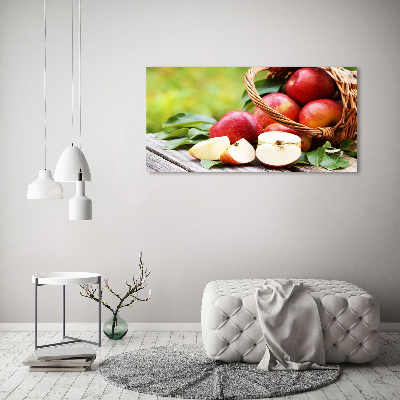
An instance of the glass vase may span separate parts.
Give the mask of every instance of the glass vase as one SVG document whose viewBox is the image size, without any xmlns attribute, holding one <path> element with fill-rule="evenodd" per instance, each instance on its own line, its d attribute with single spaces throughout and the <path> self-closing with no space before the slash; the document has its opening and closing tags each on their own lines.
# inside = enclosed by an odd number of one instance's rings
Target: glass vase
<svg viewBox="0 0 400 400">
<path fill-rule="evenodd" d="M 128 330 L 128 325 L 126 321 L 116 313 L 117 314 L 113 314 L 104 324 L 103 327 L 103 331 L 108 338 L 111 339 L 115 340 L 122 339 L 126 334 Z"/>
</svg>

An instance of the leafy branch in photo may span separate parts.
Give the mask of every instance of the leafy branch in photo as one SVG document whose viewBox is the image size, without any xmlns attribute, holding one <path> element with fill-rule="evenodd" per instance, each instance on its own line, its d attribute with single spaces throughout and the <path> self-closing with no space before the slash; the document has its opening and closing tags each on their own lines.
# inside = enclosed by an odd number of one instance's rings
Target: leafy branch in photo
<svg viewBox="0 0 400 400">
<path fill-rule="evenodd" d="M 356 156 L 356 152 L 350 152 L 349 150 L 350 146 L 355 142 L 349 139 L 340 143 L 339 148 L 332 147 L 330 142 L 328 141 L 320 147 L 312 151 L 307 152 L 303 152 L 298 160 L 291 165 L 301 164 L 317 166 L 330 170 L 345 168 L 349 165 L 349 161 L 342 156 L 345 151 L 349 156 Z"/>
</svg>

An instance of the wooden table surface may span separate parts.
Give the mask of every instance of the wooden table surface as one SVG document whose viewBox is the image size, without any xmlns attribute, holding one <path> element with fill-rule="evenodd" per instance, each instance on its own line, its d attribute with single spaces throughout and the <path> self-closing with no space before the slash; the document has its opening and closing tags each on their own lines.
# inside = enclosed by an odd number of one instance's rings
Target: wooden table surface
<svg viewBox="0 0 400 400">
<path fill-rule="evenodd" d="M 237 172 L 327 172 L 357 172 L 357 159 L 346 155 L 342 155 L 350 162 L 347 168 L 332 171 L 319 167 L 298 164 L 290 168 L 275 168 L 266 166 L 256 159 L 251 163 L 243 165 L 223 165 L 214 167 L 208 170 L 201 167 L 200 162 L 189 155 L 188 151 L 191 146 L 182 146 L 174 150 L 163 150 L 166 140 L 161 140 L 155 139 L 155 134 L 146 134 L 146 170 L 149 172 Z"/>
</svg>

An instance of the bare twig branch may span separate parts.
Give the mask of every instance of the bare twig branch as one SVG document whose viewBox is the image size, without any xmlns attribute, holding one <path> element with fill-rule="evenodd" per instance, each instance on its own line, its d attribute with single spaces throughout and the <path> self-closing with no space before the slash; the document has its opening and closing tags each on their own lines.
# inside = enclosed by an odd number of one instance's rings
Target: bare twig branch
<svg viewBox="0 0 400 400">
<path fill-rule="evenodd" d="M 144 264 L 142 260 L 142 251 L 139 254 L 139 264 L 140 274 L 137 276 L 132 278 L 133 284 L 131 284 L 126 281 L 125 282 L 129 289 L 125 295 L 118 294 L 112 290 L 108 284 L 108 278 L 105 279 L 105 286 L 110 292 L 113 295 L 119 299 L 119 302 L 115 310 L 104 301 L 102 299 L 101 304 L 107 308 L 115 315 L 118 313 L 119 309 L 126 307 L 131 307 L 134 302 L 137 301 L 141 302 L 150 300 L 151 294 L 151 289 L 149 292 L 149 297 L 142 299 L 137 297 L 137 294 L 147 286 L 147 282 L 146 278 L 149 276 L 151 271 L 148 271 L 147 268 L 144 268 Z M 93 300 L 99 302 L 98 290 L 98 286 L 94 287 L 91 285 L 85 284 L 80 286 L 84 292 L 80 291 L 80 295 Z M 101 294 L 103 294 L 103 287 L 101 290 Z"/>
</svg>

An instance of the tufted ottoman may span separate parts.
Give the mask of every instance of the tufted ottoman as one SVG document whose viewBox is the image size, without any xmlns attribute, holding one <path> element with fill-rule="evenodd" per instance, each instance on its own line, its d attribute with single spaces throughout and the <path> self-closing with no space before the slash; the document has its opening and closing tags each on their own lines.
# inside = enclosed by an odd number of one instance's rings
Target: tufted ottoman
<svg viewBox="0 0 400 400">
<path fill-rule="evenodd" d="M 320 315 L 327 363 L 339 363 L 343 362 L 362 363 L 371 361 L 378 355 L 380 344 L 379 330 L 380 318 L 379 307 L 370 294 L 358 287 L 345 281 L 310 279 L 293 279 L 295 283 L 302 282 L 305 288 L 316 301 Z M 204 347 L 209 358 L 229 362 L 238 362 L 259 363 L 264 354 L 266 347 L 258 318 L 255 296 L 255 289 L 263 284 L 264 279 L 245 279 L 243 280 L 224 280 L 212 281 L 206 285 L 203 295 L 201 316 L 202 332 Z"/>
</svg>

